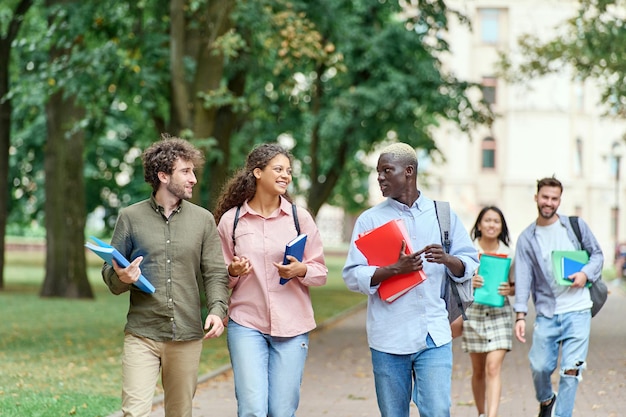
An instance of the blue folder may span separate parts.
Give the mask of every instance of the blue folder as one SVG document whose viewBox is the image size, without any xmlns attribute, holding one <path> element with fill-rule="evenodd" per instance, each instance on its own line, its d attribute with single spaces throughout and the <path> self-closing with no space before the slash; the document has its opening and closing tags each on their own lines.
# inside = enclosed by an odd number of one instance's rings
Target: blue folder
<svg viewBox="0 0 626 417">
<path fill-rule="evenodd" d="M 306 244 L 307 236 L 306 234 L 301 234 L 286 244 L 284 257 L 283 261 L 283 265 L 289 264 L 290 262 L 287 258 L 288 255 L 293 256 L 301 262 L 302 262 L 303 258 L 304 250 Z M 284 285 L 291 279 L 280 277 L 280 285 Z"/>
<path fill-rule="evenodd" d="M 117 249 L 96 237 L 90 236 L 90 239 L 94 241 L 96 244 L 89 242 L 85 243 L 85 246 L 101 258 L 111 266 L 113 258 L 120 267 L 127 267 L 130 263 Z M 144 292 L 151 294 L 155 292 L 155 287 L 151 284 L 149 280 L 142 275 L 140 275 L 139 279 L 133 284 L 138 288 Z"/>
</svg>

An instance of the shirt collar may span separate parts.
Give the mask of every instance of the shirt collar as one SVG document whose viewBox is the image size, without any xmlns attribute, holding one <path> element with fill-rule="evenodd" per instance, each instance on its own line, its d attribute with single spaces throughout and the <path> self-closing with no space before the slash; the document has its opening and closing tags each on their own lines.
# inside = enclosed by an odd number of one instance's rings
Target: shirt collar
<svg viewBox="0 0 626 417">
<path fill-rule="evenodd" d="M 426 197 L 424 197 L 424 193 L 420 192 L 419 191 L 419 195 L 415 202 L 410 207 L 405 204 L 398 201 L 392 198 L 388 198 L 389 205 L 397 210 L 402 211 L 409 211 L 415 209 L 421 212 L 425 208 Z"/>
<path fill-rule="evenodd" d="M 292 205 L 286 198 L 281 195 L 280 198 L 280 202 L 279 211 L 280 211 L 288 215 L 292 215 L 292 208 L 291 210 Z M 241 205 L 240 217 L 241 217 L 251 212 L 254 212 L 250 207 L 247 200 Z"/>
<path fill-rule="evenodd" d="M 150 197 L 150 204 L 152 208 L 152 209 L 161 214 L 163 214 L 164 210 L 164 207 L 158 204 L 155 197 L 155 193 L 153 192 Z M 182 209 L 183 205 L 186 201 L 183 199 L 181 199 L 179 204 L 177 208 L 172 212 L 175 213 L 179 213 Z"/>
</svg>

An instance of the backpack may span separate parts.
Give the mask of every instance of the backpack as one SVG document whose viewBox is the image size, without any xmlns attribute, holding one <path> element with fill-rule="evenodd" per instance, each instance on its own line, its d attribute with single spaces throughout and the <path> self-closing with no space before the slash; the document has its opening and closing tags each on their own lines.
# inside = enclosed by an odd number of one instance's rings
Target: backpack
<svg viewBox="0 0 626 417">
<path fill-rule="evenodd" d="M 593 318 L 598 313 L 605 303 L 608 295 L 608 289 L 605 282 L 604 282 L 601 277 L 593 283 L 589 288 L 592 303 L 591 313 Z M 586 250 L 583 245 L 582 241 L 582 237 L 577 216 L 570 216 L 569 220 L 573 230 L 582 248 Z"/>
<path fill-rule="evenodd" d="M 474 302 L 474 293 L 472 283 L 472 278 L 462 283 L 457 283 L 446 273 L 446 277 L 443 282 L 441 294 L 441 298 L 445 299 L 450 324 L 460 316 L 462 316 L 464 320 L 468 320 L 465 311 Z M 450 207 L 449 202 L 439 201 L 434 201 L 436 214 L 440 231 L 442 245 L 446 253 L 449 253 L 452 243 L 450 240 Z"/>
</svg>

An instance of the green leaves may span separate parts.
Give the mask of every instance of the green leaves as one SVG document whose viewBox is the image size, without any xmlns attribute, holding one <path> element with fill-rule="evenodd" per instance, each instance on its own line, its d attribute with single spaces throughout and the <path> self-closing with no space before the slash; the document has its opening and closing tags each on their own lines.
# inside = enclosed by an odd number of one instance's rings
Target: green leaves
<svg viewBox="0 0 626 417">
<path fill-rule="evenodd" d="M 509 58 L 501 56 L 500 71 L 510 80 L 518 82 L 548 74 L 573 69 L 573 77 L 577 79 L 594 79 L 601 88 L 601 100 L 610 114 L 626 117 L 626 46 L 626 24 L 623 12 L 626 2 L 622 0 L 581 0 L 577 15 L 559 25 L 559 35 L 550 40 L 543 42 L 534 36 L 524 36 L 519 41 L 520 54 L 525 57 L 520 65 L 513 65 Z"/>
</svg>

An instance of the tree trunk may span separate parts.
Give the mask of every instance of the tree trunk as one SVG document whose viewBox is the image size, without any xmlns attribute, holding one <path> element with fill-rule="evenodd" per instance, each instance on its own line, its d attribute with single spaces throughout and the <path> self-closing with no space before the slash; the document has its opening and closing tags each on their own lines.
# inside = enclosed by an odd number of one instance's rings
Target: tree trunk
<svg viewBox="0 0 626 417">
<path fill-rule="evenodd" d="M 45 297 L 88 298 L 94 297 L 86 272 L 86 260 L 84 244 L 84 231 L 86 223 L 86 214 L 85 193 L 83 175 L 84 131 L 76 126 L 84 116 L 84 110 L 77 107 L 73 97 L 65 98 L 62 89 L 53 94 L 46 105 L 47 127 L 47 140 L 45 152 L 45 191 L 46 197 L 45 206 L 46 244 L 46 274 L 40 296 Z M 59 57 L 68 51 L 53 47 L 50 52 L 51 61 Z"/>
<path fill-rule="evenodd" d="M 47 117 L 48 137 L 45 153 L 45 172 L 46 176 L 45 187 L 46 199 L 45 203 L 46 221 L 46 274 L 41 293 L 43 297 L 94 298 L 86 271 L 86 261 L 84 245 L 84 230 L 86 222 L 85 196 L 83 176 L 83 161 L 84 135 L 82 130 L 73 131 L 72 128 L 80 118 L 80 112 L 76 108 L 72 99 L 64 99 L 61 92 L 56 92 L 50 99 L 46 109 Z"/>
<path fill-rule="evenodd" d="M 194 193 L 192 201 L 208 208 L 228 174 L 230 151 L 230 135 L 216 137 L 216 123 L 221 109 L 213 107 L 207 109 L 204 105 L 204 99 L 197 93 L 208 93 L 219 88 L 224 74 L 224 56 L 216 52 L 213 46 L 214 41 L 233 27 L 229 16 L 235 4 L 235 0 L 226 0 L 219 2 L 209 2 L 206 9 L 194 16 L 196 25 L 192 25 L 189 21 L 185 21 L 185 2 L 181 0 L 171 0 L 170 5 L 171 24 L 170 29 L 170 49 L 172 98 L 170 132 L 177 135 L 185 130 L 193 133 L 193 138 L 203 140 L 214 136 L 218 141 L 217 147 L 222 157 L 209 160 L 207 165 L 202 169 L 198 169 L 197 176 L 201 179 L 208 179 L 201 186 L 208 190 L 208 198 L 203 201 L 200 192 Z M 191 82 L 186 82 L 184 59 L 185 55 L 190 57 L 196 61 L 196 70 Z M 210 151 L 204 143 L 199 142 L 197 146 L 206 154 Z"/>
<path fill-rule="evenodd" d="M 8 211 L 9 189 L 8 184 L 10 135 L 11 129 L 12 103 L 11 99 L 5 97 L 9 90 L 10 86 L 10 73 L 9 69 L 10 63 L 11 45 L 18 33 L 25 14 L 32 5 L 33 0 L 23 0 L 18 3 L 15 9 L 12 20 L 10 22 L 5 36 L 0 38 L 0 291 L 4 288 L 5 241 Z"/>
</svg>

